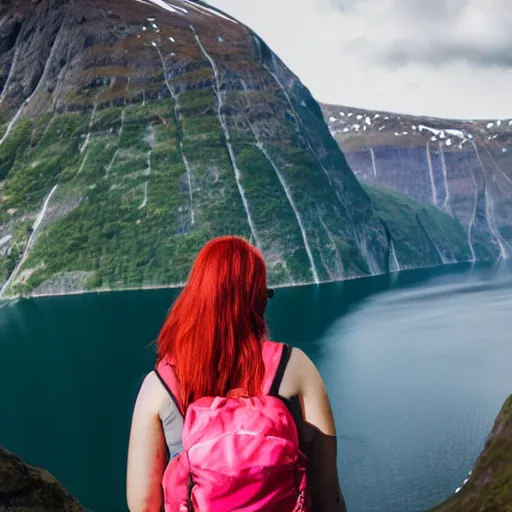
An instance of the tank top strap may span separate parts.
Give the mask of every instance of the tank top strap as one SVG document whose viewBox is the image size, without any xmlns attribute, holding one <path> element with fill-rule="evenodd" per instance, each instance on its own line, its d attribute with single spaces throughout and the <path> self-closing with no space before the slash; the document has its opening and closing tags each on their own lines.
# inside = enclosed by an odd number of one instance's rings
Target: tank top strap
<svg viewBox="0 0 512 512">
<path fill-rule="evenodd" d="M 169 394 L 176 406 L 179 412 L 184 416 L 184 410 L 180 398 L 180 387 L 173 364 L 167 360 L 161 360 L 156 366 L 155 373 Z"/>
</svg>

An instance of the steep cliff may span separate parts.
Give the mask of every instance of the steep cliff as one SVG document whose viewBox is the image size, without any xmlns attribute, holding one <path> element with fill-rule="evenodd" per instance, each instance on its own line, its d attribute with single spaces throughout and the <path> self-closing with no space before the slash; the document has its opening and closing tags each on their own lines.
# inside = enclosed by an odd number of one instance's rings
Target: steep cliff
<svg viewBox="0 0 512 512">
<path fill-rule="evenodd" d="M 466 240 L 464 254 L 468 249 L 470 260 L 509 258 L 512 253 L 512 119 L 478 121 L 470 120 L 466 121 L 413 116 L 323 104 L 322 108 L 331 132 L 340 145 L 357 177 L 363 182 L 403 193 L 415 200 L 433 206 L 449 215 L 463 227 Z M 454 254 L 446 259 L 457 259 L 461 257 Z"/>
<path fill-rule="evenodd" d="M 492 431 L 482 452 L 479 457 L 471 474 L 454 496 L 441 505 L 431 510 L 437 512 L 510 512 L 512 508 L 512 394 L 505 403 L 497 418 Z"/>
<path fill-rule="evenodd" d="M 32 511 L 43 512 L 87 512 L 76 499 L 53 477 L 45 470 L 28 465 L 15 455 L 0 447 L 0 510 L 6 512 L 28 512 Z"/>
<path fill-rule="evenodd" d="M 458 221 L 410 201 L 404 210 L 404 198 L 362 188 L 328 129 L 320 107 L 299 80 L 255 33 L 235 20 L 201 2 L 189 0 L 8 0 L 0 5 L 0 297 L 69 293 L 82 291 L 179 285 L 186 280 L 193 259 L 207 239 L 228 233 L 242 235 L 258 246 L 266 257 L 271 285 L 310 283 L 351 278 L 405 268 L 446 263 L 461 250 L 458 239 L 449 241 L 444 250 L 438 242 L 458 230 Z"/>
<path fill-rule="evenodd" d="M 203 243 L 212 237 L 228 233 L 243 235 L 261 248 L 267 260 L 272 284 L 315 282 L 381 272 L 388 270 L 389 250 L 385 229 L 325 125 L 321 110 L 308 91 L 256 35 L 237 21 L 200 3 L 184 0 L 39 0 L 12 0 L 0 8 L 0 273 L 3 296 L 32 292 L 42 293 L 179 284 L 186 279 L 192 259 Z"/>
</svg>

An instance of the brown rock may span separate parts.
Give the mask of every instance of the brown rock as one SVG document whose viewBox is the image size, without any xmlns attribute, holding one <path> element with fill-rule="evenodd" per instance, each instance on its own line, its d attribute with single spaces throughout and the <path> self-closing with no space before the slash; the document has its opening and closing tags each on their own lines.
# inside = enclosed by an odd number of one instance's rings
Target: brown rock
<svg viewBox="0 0 512 512">
<path fill-rule="evenodd" d="M 82 512 L 86 511 L 72 494 L 46 470 L 25 464 L 20 458 L 0 446 L 0 512 Z"/>
</svg>

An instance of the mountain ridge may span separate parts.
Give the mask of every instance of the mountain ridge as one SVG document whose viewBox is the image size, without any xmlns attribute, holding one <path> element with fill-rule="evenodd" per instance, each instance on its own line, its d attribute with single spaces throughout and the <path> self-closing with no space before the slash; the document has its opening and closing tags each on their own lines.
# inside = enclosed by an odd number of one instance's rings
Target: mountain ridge
<svg viewBox="0 0 512 512">
<path fill-rule="evenodd" d="M 322 106 L 322 109 L 328 110 L 332 109 L 336 110 L 341 107 L 342 109 L 353 112 L 362 111 L 370 113 L 377 113 L 381 115 L 387 115 L 391 114 L 400 117 L 407 118 L 434 120 L 444 122 L 471 123 L 482 123 L 495 122 L 500 119 L 509 121 L 512 120 L 512 116 L 492 117 L 470 117 L 472 116 L 465 117 L 443 116 L 426 114 L 420 111 L 417 113 L 395 110 L 391 110 L 383 108 L 375 108 L 359 107 L 353 104 L 345 104 L 329 102 L 318 99 L 318 103 Z"/>
<path fill-rule="evenodd" d="M 322 108 L 331 133 L 343 150 L 359 181 L 403 193 L 424 204 L 430 204 L 443 211 L 463 226 L 466 231 L 471 260 L 508 259 L 512 253 L 512 118 L 481 120 L 459 120 L 418 116 L 324 104 Z"/>
<path fill-rule="evenodd" d="M 0 12 L 0 202 L 0 297 L 117 289 L 178 286 L 185 281 L 195 254 L 208 239 L 225 234 L 240 234 L 257 245 L 264 253 L 272 286 L 316 283 L 386 273 L 394 266 L 391 243 L 406 249 L 404 268 L 443 263 L 432 246 L 422 256 L 411 248 L 425 238 L 408 229 L 408 241 L 399 225 L 391 229 L 377 209 L 385 193 L 373 194 L 360 184 L 328 130 L 321 108 L 309 91 L 257 34 L 237 21 L 204 4 L 185 0 L 92 0 L 78 3 L 74 0 L 11 0 Z M 431 239 L 442 237 L 444 218 L 434 220 L 428 212 Z M 398 209 L 404 205 L 388 196 Z M 408 205 L 415 212 L 422 208 Z"/>
<path fill-rule="evenodd" d="M 296 124 L 292 114 L 302 103 L 316 105 L 309 92 L 300 83 L 295 87 L 295 78 L 262 41 L 237 22 L 215 14 L 211 8 L 186 2 L 133 2 L 121 13 L 118 3 L 97 1 L 80 4 L 80 14 L 70 11 L 70 2 L 51 2 L 43 0 L 39 4 L 38 19 L 31 11 L 20 25 L 27 2 L 11 2 L 17 12 L 2 23 L 12 28 L 12 36 L 5 39 L 16 41 L 21 33 L 21 43 L 11 49 L 11 59 L 4 59 L 3 102 L 5 123 L 0 149 L 12 149 L 3 162 L 4 174 L 11 174 L 5 186 L 13 184 L 13 164 L 17 158 L 15 131 L 32 129 L 25 118 L 49 111 L 55 113 L 41 122 L 51 120 L 55 114 L 65 116 L 75 139 L 72 146 L 66 148 L 70 159 L 74 159 L 73 171 L 60 162 L 63 184 L 46 188 L 45 194 L 38 191 L 43 224 L 36 221 L 32 227 L 9 264 L 10 272 L 16 270 L 14 277 L 5 289 L 20 282 L 19 272 L 32 261 L 45 237 L 32 237 L 32 230 L 41 233 L 52 214 L 52 205 L 63 196 L 63 187 L 74 188 L 74 197 L 66 190 L 68 206 L 62 208 L 65 219 L 84 206 L 102 183 L 89 184 L 93 189 L 84 190 L 82 181 L 94 164 L 91 148 L 109 153 L 104 165 L 107 177 L 119 170 L 119 162 L 125 161 L 125 168 L 134 166 L 134 150 L 138 149 L 140 167 L 147 165 L 142 175 L 151 177 L 138 184 L 144 198 L 139 206 L 146 209 L 148 187 L 154 176 L 150 154 L 163 147 L 159 137 L 165 128 L 176 144 L 176 150 L 172 152 L 175 166 L 181 159 L 186 179 L 179 182 L 188 188 L 189 205 L 183 204 L 174 216 L 173 223 L 178 222 L 178 232 L 186 236 L 199 215 L 198 211 L 193 212 L 192 198 L 197 201 L 201 193 L 190 180 L 195 173 L 194 151 L 189 147 L 199 136 L 202 142 L 200 163 L 212 169 L 231 167 L 235 183 L 224 178 L 220 192 L 225 194 L 229 183 L 230 196 L 224 200 L 225 208 L 233 210 L 236 204 L 240 211 L 227 226 L 222 226 L 220 209 L 214 216 L 219 219 L 218 226 L 210 226 L 200 238 L 203 242 L 216 235 L 232 232 L 253 238 L 269 260 L 271 276 L 276 265 L 278 281 L 288 274 L 287 282 L 317 281 L 331 277 L 328 272 L 336 272 L 336 263 L 328 262 L 339 249 L 336 245 L 326 251 L 319 246 L 328 235 L 319 233 L 323 222 L 331 233 L 344 233 L 343 238 L 361 254 L 372 241 L 372 231 L 384 242 L 377 241 L 362 257 L 352 258 L 349 264 L 355 267 L 349 272 L 362 274 L 386 268 L 386 250 L 384 232 L 376 218 L 366 241 L 365 230 L 372 220 L 356 232 L 357 216 L 348 210 L 354 207 L 361 208 L 367 218 L 372 216 L 371 205 L 360 188 L 358 198 L 341 198 L 344 188 L 357 189 L 357 182 L 346 165 L 343 174 L 330 176 L 325 156 L 320 154 L 323 143 L 332 144 L 327 130 L 321 136 L 308 134 L 307 122 L 321 123 L 318 128 L 323 129 L 323 120 L 318 106 L 311 117 L 307 105 Z M 259 167 L 275 167 L 290 166 L 294 151 L 305 152 L 301 147 L 309 144 L 312 160 L 304 168 L 325 176 L 321 181 L 329 180 L 329 185 L 324 185 L 324 195 L 331 195 L 320 213 L 307 197 L 301 197 L 299 206 L 306 225 L 316 224 L 315 234 L 320 240 L 305 250 L 293 243 L 286 252 L 279 248 L 281 242 L 268 229 L 270 218 L 261 218 L 262 206 L 250 211 L 247 204 L 262 201 L 253 195 L 246 200 L 247 193 L 240 170 L 240 161 L 245 161 L 242 149 L 248 154 L 248 131 L 252 139 L 257 138 L 255 149 L 261 153 Z M 137 122 L 128 116 L 136 100 L 144 105 L 160 101 L 160 111 L 150 115 L 148 131 L 139 135 L 145 142 L 130 147 L 122 142 L 128 130 L 135 132 Z M 182 282 L 186 276 L 185 267 L 191 263 L 189 258 L 174 278 L 149 277 L 140 283 L 125 279 L 123 273 L 117 278 L 88 275 L 90 287 L 119 287 L 123 285 L 150 285 Z M 47 43 L 42 45 L 39 69 L 30 73 L 26 67 L 18 77 L 9 71 L 24 66 L 24 44 L 29 32 L 46 34 Z M 274 135 L 269 105 L 261 105 L 265 92 L 273 101 L 274 112 L 280 112 L 287 122 L 283 133 L 292 140 L 280 140 Z M 283 240 L 309 246 L 305 241 L 311 235 L 299 226 L 285 225 L 278 219 Z M 113 131 L 117 133 L 117 153 L 99 144 Z M 292 153 L 285 162 L 280 161 L 275 141 L 289 147 Z M 25 196 L 19 195 L 6 210 L 13 216 L 23 205 Z M 31 289 L 34 285 L 24 286 L 25 281 L 37 282 L 32 275 L 22 276 L 21 291 Z M 280 210 L 286 209 L 298 219 L 298 213 L 279 198 Z M 275 178 L 268 176 L 263 184 L 275 196 L 275 185 L 269 182 Z M 334 225 L 330 219 L 340 216 L 348 221 L 345 225 Z M 76 118 L 70 119 L 70 113 L 82 114 L 77 138 Z M 259 231 L 274 240 L 258 243 Z M 51 123 L 36 135 L 46 135 L 55 125 Z M 4 233 L 0 233 L 1 240 L 14 236 L 4 226 Z M 161 86 L 156 86 L 157 74 L 166 73 Z M 137 67 L 149 70 L 149 84 Z M 233 121 L 244 125 L 243 130 L 229 125 Z M 232 60 L 234 55 L 240 56 L 235 71 Z M 69 32 L 81 34 L 69 42 Z M 75 271 L 95 272 L 89 266 Z M 134 23 L 132 18 L 145 19 L 146 23 Z M 171 109 L 171 117 L 167 120 L 166 103 Z M 63 43 L 68 43 L 65 59 L 63 55 Z M 14 176 L 24 181 L 29 171 L 24 169 L 25 176 Z M 200 225 L 205 228 L 209 220 L 203 218 Z M 171 216 L 160 208 L 156 214 Z M 331 150 L 331 158 L 343 158 Z M 143 41 L 142 48 L 130 46 Z M 224 33 L 212 37 L 212 30 Z M 89 71 L 85 76 L 80 71 L 80 67 Z M 307 266 L 314 272 L 309 279 Z M 243 98 L 237 92 L 245 87 Z M 260 72 L 256 82 L 253 77 L 256 72 Z M 213 146 L 218 146 L 218 152 L 213 154 Z M 303 261 L 310 262 L 303 271 Z M 140 172 L 134 169 L 133 180 Z M 178 32 L 185 43 L 175 37 Z M 205 146 L 212 148 L 207 156 Z M 4 222 L 11 220 L 3 213 Z M 249 98 L 257 107 L 250 107 Z M 248 223 L 242 221 L 244 212 Z M 208 131 L 205 121 L 211 123 Z M 187 105 L 182 101 L 186 95 Z M 10 108 L 5 116 L 6 106 Z M 232 139 L 235 132 L 238 139 Z"/>
</svg>

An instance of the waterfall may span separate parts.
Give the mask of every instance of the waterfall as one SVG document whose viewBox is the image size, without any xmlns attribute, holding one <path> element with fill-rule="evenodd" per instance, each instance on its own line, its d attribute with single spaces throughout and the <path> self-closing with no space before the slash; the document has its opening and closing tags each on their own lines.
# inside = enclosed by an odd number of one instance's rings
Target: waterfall
<svg viewBox="0 0 512 512">
<path fill-rule="evenodd" d="M 246 196 L 240 180 L 240 172 L 237 166 L 233 149 L 230 140 L 230 135 L 223 115 L 222 114 L 223 100 L 220 88 L 219 73 L 215 62 L 205 49 L 200 39 L 193 28 L 191 27 L 194 33 L 195 39 L 203 54 L 209 61 L 213 71 L 215 84 L 214 89 L 218 102 L 217 109 L 218 116 L 225 138 L 226 144 L 230 158 L 236 181 L 239 191 L 246 213 L 251 232 L 257 247 L 261 248 L 261 244 L 250 212 Z"/>
<path fill-rule="evenodd" d="M 94 103 L 90 121 L 89 124 L 89 130 L 86 136 L 84 143 L 80 149 L 80 153 L 84 153 L 83 152 L 86 148 L 89 142 L 90 136 L 95 114 L 96 113 L 97 105 L 98 104 Z"/>
<path fill-rule="evenodd" d="M 26 106 L 30 103 L 39 90 L 45 79 L 48 73 L 49 65 L 53 58 L 56 46 L 61 34 L 62 27 L 61 27 L 53 43 L 48 57 L 45 64 L 41 75 L 35 88 L 30 96 L 26 99 L 24 101 L 13 118 L 9 123 L 6 131 L 4 135 L 0 140 L 0 146 L 1 146 L 10 133 L 15 124 Z M 8 83 L 15 66 L 18 57 L 17 53 L 18 47 L 13 60 L 10 72 L 0 98 L 0 105 L 4 99 L 4 95 L 6 92 Z"/>
<path fill-rule="evenodd" d="M 426 153 L 429 172 L 432 192 L 432 201 L 435 206 L 437 206 L 438 200 L 437 192 L 434 178 L 432 161 L 430 152 L 429 143 L 427 143 L 426 149 Z"/>
<path fill-rule="evenodd" d="M 15 115 L 9 123 L 7 127 L 6 131 L 2 138 L 0 140 L 0 146 L 2 145 L 5 140 L 9 135 L 14 125 L 17 121 L 25 107 L 26 103 L 24 102 Z"/>
<path fill-rule="evenodd" d="M 190 209 L 191 223 L 192 227 L 195 223 L 195 218 L 193 206 L 193 197 L 192 190 L 191 173 L 189 163 L 186 157 L 183 148 L 183 144 L 180 140 L 180 148 L 182 156 L 186 171 L 189 191 Z"/>
<path fill-rule="evenodd" d="M 370 146 L 370 150 L 372 161 L 372 163 L 373 171 L 377 182 L 377 175 L 376 160 L 373 148 L 371 147 Z"/>
<path fill-rule="evenodd" d="M 390 243 L 390 255 L 392 258 L 392 264 L 393 262 L 395 268 L 394 272 L 399 272 L 401 269 L 397 256 L 393 240 L 391 240 Z M 390 271 L 392 265 L 390 263 Z"/>
<path fill-rule="evenodd" d="M 252 125 L 249 120 L 247 121 L 256 140 L 256 145 L 264 155 L 274 170 L 292 208 L 301 231 L 304 245 L 307 254 L 310 262 L 310 269 L 314 278 L 315 284 L 319 284 L 319 278 L 304 226 L 301 218 L 295 204 L 291 193 L 283 176 L 261 141 L 253 125 Z M 247 97 L 247 88 L 245 82 L 241 81 Z"/>
<path fill-rule="evenodd" d="M 487 146 L 483 146 L 487 153 L 489 158 L 493 164 L 495 168 L 499 171 L 508 182 L 512 184 L 512 179 L 507 176 L 503 170 L 497 163 L 488 149 Z"/>
<path fill-rule="evenodd" d="M 474 207 L 472 217 L 469 224 L 468 229 L 468 243 L 472 256 L 472 261 L 475 262 L 476 260 L 476 256 L 472 241 L 471 235 L 473 226 L 475 221 L 477 208 L 478 198 L 478 185 L 473 171 L 470 165 L 469 166 L 474 185 L 475 190 L 474 199 Z"/>
<path fill-rule="evenodd" d="M 110 162 L 106 168 L 105 169 L 105 176 L 108 175 L 113 165 L 119 151 L 117 148 Z"/>
<path fill-rule="evenodd" d="M 55 185 L 47 196 L 43 204 L 42 208 L 37 217 L 32 227 L 32 232 L 26 244 L 25 249 L 21 258 L 6 282 L 4 284 L 0 291 L 0 297 L 2 297 L 5 291 L 11 283 L 17 274 L 22 265 L 25 261 L 32 246 L 37 232 L 39 227 L 44 219 L 50 200 L 52 196 L 58 187 L 58 185 Z"/>
<path fill-rule="evenodd" d="M 274 79 L 284 94 L 291 109 L 292 109 L 298 133 L 303 135 L 303 137 L 309 149 L 314 156 L 321 168 L 325 174 L 328 180 L 330 185 L 333 186 L 331 178 L 327 170 L 321 161 L 318 155 L 312 146 L 308 138 L 305 133 L 303 133 L 299 123 L 299 117 L 288 93 L 284 87 L 275 73 L 273 72 L 265 65 L 264 67 L 267 71 Z"/>
<path fill-rule="evenodd" d="M 148 200 L 148 180 L 146 180 L 144 184 L 144 193 L 143 200 L 139 208 L 140 209 L 144 208 L 147 204 Z M 148 166 L 144 172 L 143 175 L 149 177 L 151 173 L 151 158 L 152 150 L 151 150 L 147 152 L 147 162 Z"/>
<path fill-rule="evenodd" d="M 293 112 L 298 133 L 303 135 L 303 137 L 308 147 L 326 176 L 340 203 L 345 207 L 338 191 L 336 190 L 329 174 L 316 152 L 313 148 L 306 134 L 302 132 L 299 122 L 300 119 L 288 93 L 279 79 L 278 76 L 265 65 L 263 66 L 273 78 L 278 85 L 285 96 L 289 105 Z M 364 259 L 367 263 L 372 273 L 379 273 L 379 265 L 374 262 L 370 256 L 367 250 L 366 244 L 357 239 L 358 241 L 358 246 Z M 352 227 L 357 238 L 357 229 L 352 222 Z"/>
<path fill-rule="evenodd" d="M 166 66 L 161 52 L 155 41 L 152 44 L 158 52 L 162 65 L 164 76 L 164 81 L 173 100 L 176 123 L 178 124 L 179 120 L 179 103 L 178 96 L 168 82 Z M 189 190 L 190 206 L 191 225 L 195 225 L 195 217 L 193 207 L 193 200 L 192 183 L 190 167 L 184 151 L 181 139 L 179 142 L 180 151 L 187 176 L 187 181 Z"/>
<path fill-rule="evenodd" d="M 342 259 L 337 246 L 330 232 L 321 215 L 318 216 L 322 225 L 336 254 L 336 263 L 338 274 L 336 277 L 339 279 L 343 279 L 344 269 Z"/>
<path fill-rule="evenodd" d="M 486 217 L 488 226 L 500 249 L 500 256 L 504 259 L 508 259 L 509 255 L 506 248 L 506 244 L 501 235 L 495 223 L 494 212 L 494 204 L 492 196 L 490 196 L 487 184 L 488 180 L 487 171 L 480 157 L 478 149 L 475 143 L 472 140 L 471 143 L 474 147 L 477 158 L 484 174 L 484 187 L 486 210 Z"/>
<path fill-rule="evenodd" d="M 315 284 L 319 284 L 319 278 L 307 236 L 302 219 L 301 218 L 294 202 L 290 191 L 283 177 L 261 142 L 257 140 L 257 146 L 265 156 L 275 171 L 287 198 L 293 210 L 301 231 L 304 245 L 310 262 L 310 268 L 314 278 Z"/>
<path fill-rule="evenodd" d="M 125 109 L 123 109 L 121 115 L 121 124 L 120 129 L 118 135 L 118 142 L 121 138 L 124 127 L 125 115 Z"/>
<path fill-rule="evenodd" d="M 446 264 L 451 262 L 443 255 L 443 254 L 435 242 L 430 235 L 419 217 L 420 216 L 417 216 L 417 220 L 423 232 L 436 251 L 443 264 Z"/>
<path fill-rule="evenodd" d="M 444 256 L 444 255 L 440 250 L 436 243 L 431 239 L 432 242 L 434 247 L 440 258 L 443 264 L 447 264 L 451 262 Z"/>
<path fill-rule="evenodd" d="M 147 180 L 144 184 L 144 191 L 143 200 L 140 206 L 139 205 L 139 209 L 142 209 L 146 207 L 147 203 L 148 181 L 147 183 Z"/>
<path fill-rule="evenodd" d="M 443 209 L 450 209 L 449 203 L 450 199 L 450 195 L 448 183 L 447 173 L 447 169 L 444 152 L 443 146 L 441 142 L 439 142 L 439 146 L 440 150 L 441 158 L 442 169 L 444 182 L 446 194 L 445 199 L 442 206 Z"/>
<path fill-rule="evenodd" d="M 0 105 L 2 104 L 13 77 L 17 63 L 20 48 L 17 44 L 14 54 L 10 69 L 9 68 L 9 73 L 0 96 Z"/>
<path fill-rule="evenodd" d="M 86 153 L 78 170 L 76 174 L 73 179 L 75 179 L 82 171 L 87 160 L 89 153 Z"/>
<path fill-rule="evenodd" d="M 124 127 L 125 119 L 125 110 L 127 103 L 127 94 L 131 83 L 131 79 L 129 76 L 125 96 L 124 104 L 125 108 L 122 109 L 121 116 L 121 125 L 118 134 L 117 139 L 117 143 L 118 147 L 115 152 L 110 162 L 106 168 L 105 166 L 105 176 L 108 175 L 114 163 L 119 151 L 119 146 L 123 131 Z"/>
</svg>

